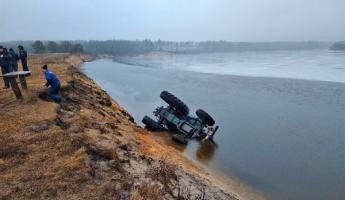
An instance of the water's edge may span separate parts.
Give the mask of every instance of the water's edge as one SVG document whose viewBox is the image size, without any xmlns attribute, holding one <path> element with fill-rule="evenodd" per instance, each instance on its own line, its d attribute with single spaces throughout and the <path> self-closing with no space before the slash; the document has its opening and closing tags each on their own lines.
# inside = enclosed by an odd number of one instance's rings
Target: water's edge
<svg viewBox="0 0 345 200">
<path fill-rule="evenodd" d="M 187 152 L 181 152 L 181 155 L 203 170 L 205 174 L 212 178 L 213 181 L 227 191 L 225 192 L 233 192 L 241 197 L 241 199 L 248 200 L 265 200 L 272 199 L 268 195 L 250 186 L 246 183 L 236 177 L 222 172 L 215 169 L 209 168 L 203 165 L 192 157 L 187 154 Z M 176 149 L 176 150 L 180 151 L 178 146 L 174 145 L 171 143 L 164 141 L 161 137 L 154 133 L 151 137 L 156 140 L 164 143 L 164 144 Z M 84 69 L 84 63 L 79 66 L 79 70 L 87 76 L 91 78 L 96 84 L 100 86 L 104 89 L 101 82 L 87 73 Z M 113 96 L 105 89 L 106 93 L 108 93 L 115 101 L 119 103 L 120 106 L 124 104 Z M 91 61 L 91 63 L 98 60 L 105 60 L 103 59 L 109 60 L 109 58 L 97 58 Z M 140 119 L 133 118 L 136 123 L 140 123 Z M 129 112 L 128 113 L 133 116 L 133 113 Z M 128 111 L 126 107 L 123 108 Z"/>
<path fill-rule="evenodd" d="M 293 117 L 295 112 L 296 113 L 303 114 L 297 118 L 308 123 L 315 124 L 314 116 L 319 117 L 315 121 L 324 119 L 327 121 L 321 126 L 328 126 L 335 123 L 337 124 L 343 120 L 339 115 L 344 109 L 344 103 L 340 103 L 343 95 L 344 87 L 344 83 L 325 81 L 286 78 L 266 77 L 257 77 L 247 76 L 210 74 L 204 73 L 189 72 L 184 71 L 183 76 L 191 77 L 194 75 L 200 77 L 194 80 L 197 81 L 201 80 L 203 81 L 197 84 L 212 84 L 212 92 L 208 95 L 215 96 L 221 92 L 217 86 L 225 86 L 217 84 L 224 82 L 230 86 L 229 91 L 231 95 L 229 99 L 230 107 L 232 114 L 240 114 L 242 120 L 234 118 L 234 116 L 228 116 L 230 121 L 236 120 L 241 123 L 248 120 L 246 117 L 250 113 L 245 113 L 251 110 L 255 111 L 260 115 L 264 115 L 264 118 L 269 116 L 268 114 L 283 105 L 292 106 L 278 111 L 282 111 L 283 114 L 287 110 L 291 115 L 278 115 L 278 117 Z M 112 70 L 112 63 L 119 66 L 115 73 L 124 75 L 124 79 L 115 82 L 115 85 L 110 84 L 114 78 L 120 80 L 120 76 L 113 76 L 109 75 L 98 81 L 96 76 L 101 77 L 102 72 L 97 72 L 97 75 L 92 73 L 88 74 L 95 80 L 115 98 L 131 112 L 138 123 L 143 114 L 148 114 L 152 112 L 152 108 L 153 108 L 161 103 L 155 100 L 159 98 L 158 91 L 152 91 L 150 87 L 142 88 L 142 85 L 150 86 L 150 84 L 165 83 L 168 82 L 160 82 L 167 76 L 161 77 L 158 80 L 151 83 L 144 82 L 151 79 L 155 79 L 162 74 L 168 74 L 167 77 L 174 79 L 185 81 L 184 79 L 180 79 L 182 76 L 174 75 L 174 71 L 170 69 L 157 69 L 145 68 L 138 66 L 128 66 L 128 68 L 121 63 L 115 62 L 108 63 L 99 61 L 102 65 L 109 65 L 105 68 L 101 67 L 102 70 Z M 208 172 L 213 174 L 221 179 L 228 176 L 231 182 L 230 185 L 237 185 L 240 189 L 247 184 L 246 181 L 238 180 L 236 174 L 234 177 L 229 173 L 220 173 L 216 167 L 214 170 L 208 170 Z M 279 136 L 283 139 L 292 142 L 297 145 L 302 142 L 294 138 L 299 135 L 304 137 L 300 139 L 312 139 L 314 143 L 319 141 L 319 139 L 314 139 L 309 137 L 317 137 L 310 135 L 304 136 L 305 132 L 303 132 L 305 128 L 313 128 L 303 125 L 301 131 L 297 129 L 296 135 L 286 136 Z M 198 101 L 193 101 L 193 95 L 186 93 L 182 93 L 182 97 L 190 97 L 186 102 L 193 104 L 197 104 L 205 108 L 209 107 L 208 105 Z M 262 184 L 262 177 L 256 175 L 255 171 L 250 174 L 244 174 L 245 178 L 255 177 L 257 182 L 254 181 L 254 184 Z M 241 131 L 232 133 L 231 140 L 243 140 L 243 137 L 235 135 Z M 185 89 L 183 84 L 172 86 L 176 91 Z M 139 93 L 144 93 L 147 91 L 153 95 L 148 99 L 144 99 L 146 98 Z M 133 74 L 138 72 L 145 74 L 144 79 L 140 78 Z M 272 160 L 260 160 L 257 161 L 262 163 L 263 165 L 274 164 L 267 162 Z M 138 106 L 140 109 L 145 108 L 139 116 L 136 112 Z M 241 156 L 241 152 L 233 151 L 235 157 Z M 249 119 L 256 119 L 260 120 L 257 115 L 249 116 Z M 267 106 L 268 110 L 260 109 L 260 104 Z M 125 92 L 124 95 L 120 95 L 115 91 L 113 89 Z M 284 186 L 284 179 L 279 179 L 278 184 L 283 183 L 280 187 Z M 198 162 L 192 157 L 187 154 L 186 156 L 198 164 Z M 282 119 L 275 122 L 282 125 L 287 122 L 286 121 L 282 123 Z M 331 152 L 327 150 L 326 152 L 322 152 L 324 157 Z M 335 119 L 329 118 L 327 119 L 323 117 L 334 115 Z M 146 101 L 151 101 L 154 100 L 153 104 L 145 104 Z M 290 150 L 286 153 L 280 152 L 281 156 L 292 152 Z M 254 146 L 258 146 L 263 141 L 258 141 L 259 143 L 255 142 Z M 236 127 L 231 127 L 232 131 L 240 130 Z M 328 142 L 333 141 L 335 136 L 334 133 L 331 140 L 327 139 Z M 130 89 L 140 86 L 136 91 Z M 208 93 L 207 89 L 202 89 L 202 91 Z M 130 83 L 127 81 L 133 81 L 139 83 Z M 337 134 L 337 131 L 333 128 L 333 132 Z M 339 164 L 339 160 L 335 160 L 338 166 Z M 287 167 L 295 162 L 291 161 Z M 236 107 L 237 104 L 241 106 L 234 110 Z M 315 170 L 320 170 L 320 167 L 316 167 Z M 240 143 L 234 145 L 243 145 L 241 141 Z M 259 159 L 263 155 L 257 155 L 260 157 L 254 159 Z M 322 131 L 318 135 L 323 136 Z M 326 110 L 326 115 L 322 112 Z M 242 168 L 238 168 L 241 173 Z M 313 171 L 318 173 L 323 171 Z M 167 83 L 174 84 L 171 81 Z M 187 82 L 187 84 L 192 84 L 191 82 Z M 279 134 L 285 134 L 283 131 Z M 271 143 L 275 145 L 280 143 Z M 314 111 L 315 107 L 318 111 Z M 274 129 L 266 129 L 270 131 Z M 268 145 L 273 141 L 269 141 Z M 284 170 L 285 169 L 279 169 L 279 171 Z M 322 182 L 322 178 L 318 180 Z M 272 187 L 268 185 L 264 187 Z M 269 102 L 273 103 L 271 106 Z M 290 130 L 292 128 L 286 127 Z M 250 136 L 254 139 L 256 137 Z M 223 143 L 222 148 L 225 147 Z M 314 148 L 314 146 L 308 146 L 310 147 Z M 292 194 L 290 191 L 290 198 Z M 193 85 L 193 87 L 199 85 Z M 141 86 L 139 85 L 143 82 Z M 260 145 L 265 145 L 264 143 Z M 302 113 L 298 112 L 303 111 Z"/>
</svg>

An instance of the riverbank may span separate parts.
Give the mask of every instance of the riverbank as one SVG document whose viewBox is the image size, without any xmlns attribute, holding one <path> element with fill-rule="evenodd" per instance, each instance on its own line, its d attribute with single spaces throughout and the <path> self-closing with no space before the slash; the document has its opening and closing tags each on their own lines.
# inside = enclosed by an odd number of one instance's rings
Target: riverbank
<svg viewBox="0 0 345 200">
<path fill-rule="evenodd" d="M 159 97 L 161 90 L 168 90 L 183 100 L 189 107 L 192 115 L 196 109 L 201 108 L 212 114 L 220 128 L 215 138 L 219 148 L 210 148 L 197 142 L 191 141 L 187 147 L 181 150 L 186 155 L 208 169 L 226 174 L 222 177 L 236 177 L 244 183 L 264 193 L 272 199 L 338 199 L 345 195 L 341 188 L 344 184 L 343 161 L 343 147 L 345 122 L 344 113 L 345 84 L 325 81 L 314 81 L 298 79 L 253 77 L 194 72 L 189 70 L 189 61 L 200 61 L 200 66 L 217 67 L 207 63 L 211 60 L 224 59 L 231 55 L 225 54 L 221 56 L 212 54 L 196 58 L 192 56 L 182 56 L 175 60 L 164 60 L 155 56 L 145 56 L 125 58 L 132 66 L 107 59 L 99 60 L 84 64 L 82 68 L 83 72 L 93 79 L 115 99 L 130 112 L 138 123 L 144 115 L 148 115 L 158 106 L 166 104 Z M 247 70 L 246 64 L 254 68 L 263 64 L 257 57 L 253 63 L 250 55 L 244 54 L 240 56 L 244 59 L 243 71 Z M 338 61 L 338 55 L 331 60 L 323 59 L 334 54 L 325 52 L 323 56 L 317 58 L 315 63 L 324 63 L 328 60 L 334 66 L 344 63 Z M 284 57 L 289 57 L 293 64 L 297 59 L 308 63 L 310 58 L 286 51 Z M 170 143 L 170 135 L 157 133 L 157 138 Z M 299 67 L 301 72 L 308 67 L 303 64 L 297 65 L 292 64 L 290 68 Z M 282 61 L 277 57 L 277 72 Z M 237 67 L 228 65 L 229 70 Z M 187 66 L 183 70 L 178 66 Z M 340 75 L 336 71 L 333 75 Z"/>
<path fill-rule="evenodd" d="M 7 199 L 134 199 L 179 199 L 243 199 L 228 188 L 224 188 L 200 168 L 181 155 L 176 149 L 166 146 L 152 138 L 147 131 L 136 125 L 132 117 L 102 89 L 92 80 L 79 71 L 77 67 L 82 63 L 91 59 L 92 57 L 63 54 L 49 54 L 45 55 L 31 55 L 29 61 L 33 74 L 28 80 L 29 91 L 24 94 L 24 100 L 15 100 L 11 90 L 0 90 L 0 129 L 0 197 Z M 62 94 L 64 101 L 60 106 L 48 100 L 43 92 L 44 79 L 39 67 L 46 63 L 62 80 Z"/>
</svg>

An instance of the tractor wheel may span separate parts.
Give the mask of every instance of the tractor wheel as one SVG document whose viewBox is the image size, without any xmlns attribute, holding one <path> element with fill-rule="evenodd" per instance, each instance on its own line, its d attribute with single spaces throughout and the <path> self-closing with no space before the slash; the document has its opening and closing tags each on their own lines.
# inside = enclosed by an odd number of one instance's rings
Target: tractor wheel
<svg viewBox="0 0 345 200">
<path fill-rule="evenodd" d="M 203 123 L 208 125 L 209 126 L 213 126 L 215 123 L 214 119 L 206 112 L 204 110 L 200 109 L 199 108 L 196 112 L 196 114 Z"/>
<path fill-rule="evenodd" d="M 184 135 L 180 134 L 175 134 L 172 136 L 172 140 L 178 143 L 183 145 L 187 145 L 188 144 L 188 140 L 187 139 Z"/>
<path fill-rule="evenodd" d="M 187 105 L 182 101 L 178 98 L 172 94 L 166 91 L 162 91 L 160 95 L 161 98 L 172 107 L 174 107 L 177 112 L 183 115 L 187 115 L 189 113 L 189 109 Z"/>
<path fill-rule="evenodd" d="M 163 131 L 164 129 L 165 128 L 151 118 L 147 116 L 144 116 L 144 118 L 142 120 L 143 123 L 145 124 L 146 128 L 152 131 Z"/>
</svg>

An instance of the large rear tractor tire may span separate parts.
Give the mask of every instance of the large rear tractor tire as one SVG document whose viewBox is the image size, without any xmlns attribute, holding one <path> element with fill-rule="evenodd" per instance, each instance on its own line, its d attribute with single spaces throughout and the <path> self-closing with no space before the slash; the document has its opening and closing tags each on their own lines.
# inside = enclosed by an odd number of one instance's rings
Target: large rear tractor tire
<svg viewBox="0 0 345 200">
<path fill-rule="evenodd" d="M 155 131 L 161 131 L 165 130 L 163 126 L 157 122 L 155 121 L 151 118 L 147 116 L 143 116 L 145 117 L 142 120 L 142 121 L 145 125 L 148 130 Z"/>
<path fill-rule="evenodd" d="M 215 123 L 214 119 L 205 111 L 201 109 L 198 109 L 196 112 L 196 114 L 203 123 L 208 125 L 209 126 L 213 126 Z"/>
<path fill-rule="evenodd" d="M 185 103 L 175 96 L 167 91 L 162 91 L 160 95 L 161 98 L 172 107 L 175 108 L 176 111 L 182 115 L 188 115 L 189 111 L 189 109 L 187 105 Z"/>
</svg>

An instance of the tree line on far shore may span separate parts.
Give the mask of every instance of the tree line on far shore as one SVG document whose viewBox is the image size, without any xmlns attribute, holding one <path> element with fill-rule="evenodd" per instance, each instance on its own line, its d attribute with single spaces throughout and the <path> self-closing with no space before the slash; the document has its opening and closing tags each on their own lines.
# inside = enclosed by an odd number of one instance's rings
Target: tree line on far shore
<svg viewBox="0 0 345 200">
<path fill-rule="evenodd" d="M 220 53 L 227 52 L 250 51 L 263 51 L 286 50 L 301 50 L 324 49 L 328 49 L 332 43 L 328 42 L 319 42 L 315 41 L 299 42 L 240 42 L 218 41 L 210 41 L 194 42 L 192 41 L 178 42 L 157 40 L 155 41 L 145 39 L 147 40 L 137 40 L 133 41 L 127 40 L 114 40 L 98 41 L 94 40 L 88 41 L 79 41 L 83 46 L 86 52 L 93 54 L 127 55 L 136 54 L 140 54 L 153 51 L 161 51 L 175 53 Z"/>
<path fill-rule="evenodd" d="M 330 48 L 330 50 L 337 51 L 344 51 L 345 49 L 345 41 L 340 41 L 342 42 L 337 42 L 333 44 Z"/>
<path fill-rule="evenodd" d="M 85 53 L 97 55 L 103 54 L 112 55 L 132 55 L 145 53 L 155 51 L 161 51 L 175 53 L 217 53 L 228 52 L 251 51 L 264 51 L 287 50 L 301 50 L 324 49 L 328 49 L 333 44 L 330 42 L 319 42 L 315 41 L 303 42 L 240 42 L 218 41 L 210 41 L 196 42 L 190 41 L 180 42 L 157 40 L 147 40 L 105 40 L 103 41 L 97 40 L 61 41 L 21 41 L 1 42 L 1 45 L 8 47 L 15 47 L 20 44 L 24 46 L 30 53 Z"/>
<path fill-rule="evenodd" d="M 31 45 L 34 51 L 34 53 L 84 53 L 84 48 L 81 44 L 77 43 L 73 43 L 68 41 L 57 42 L 53 41 L 44 42 L 37 40 Z"/>
</svg>

